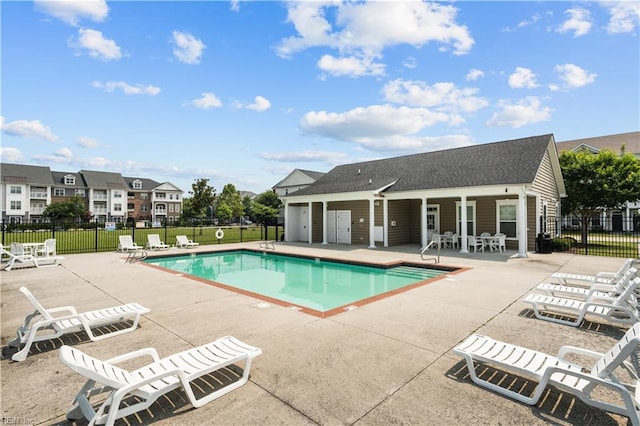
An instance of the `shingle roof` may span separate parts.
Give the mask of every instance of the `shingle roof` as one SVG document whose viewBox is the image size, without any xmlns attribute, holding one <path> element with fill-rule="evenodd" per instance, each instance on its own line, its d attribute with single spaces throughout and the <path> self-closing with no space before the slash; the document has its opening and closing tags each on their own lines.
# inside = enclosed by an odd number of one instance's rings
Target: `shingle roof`
<svg viewBox="0 0 640 426">
<path fill-rule="evenodd" d="M 51 173 L 55 186 L 60 185 L 65 187 L 74 188 L 87 188 L 87 187 L 81 174 L 72 172 L 52 171 Z M 75 177 L 75 185 L 68 185 L 64 183 L 64 177 L 71 175 Z"/>
<path fill-rule="evenodd" d="M 127 189 L 127 184 L 120 173 L 108 172 L 94 171 L 82 170 L 80 171 L 88 187 L 99 189 Z"/>
<path fill-rule="evenodd" d="M 605 149 L 609 149 L 620 154 L 623 144 L 625 148 L 625 152 L 637 155 L 640 155 L 640 131 L 638 132 L 632 132 L 596 137 L 557 142 L 558 151 L 571 150 L 581 145 L 586 145 L 600 150 Z"/>
<path fill-rule="evenodd" d="M 138 190 L 151 190 L 155 188 L 161 184 L 156 181 L 151 179 L 146 178 L 128 177 L 123 177 L 127 185 L 127 189 L 133 189 L 133 181 L 140 181 L 143 187 Z"/>
<path fill-rule="evenodd" d="M 2 163 L 0 173 L 3 181 L 9 183 L 34 184 L 50 186 L 53 185 L 53 180 L 50 169 L 49 167 Z"/>
<path fill-rule="evenodd" d="M 378 189 L 393 184 L 385 192 L 392 192 L 508 184 L 525 184 L 533 182 L 546 151 L 553 138 L 552 134 L 537 136 L 452 149 L 337 166 L 308 187 L 295 192 L 294 196 L 365 191 Z"/>
</svg>

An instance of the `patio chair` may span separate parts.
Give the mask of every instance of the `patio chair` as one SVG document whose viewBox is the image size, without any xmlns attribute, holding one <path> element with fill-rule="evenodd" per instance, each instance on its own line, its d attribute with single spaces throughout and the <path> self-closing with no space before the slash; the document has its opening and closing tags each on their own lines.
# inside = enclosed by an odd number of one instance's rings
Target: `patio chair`
<svg viewBox="0 0 640 426">
<path fill-rule="evenodd" d="M 592 296 L 608 296 L 615 297 L 625 290 L 627 286 L 632 284 L 632 280 L 637 276 L 637 268 L 631 268 L 617 280 L 610 284 L 606 284 L 595 282 L 589 287 L 581 287 L 543 282 L 537 285 L 533 290 L 551 296 L 574 298 L 584 300 Z M 638 290 L 636 287 L 636 295 Z"/>
<path fill-rule="evenodd" d="M 536 318 L 567 325 L 579 326 L 582 322 L 586 315 L 593 315 L 614 323 L 633 324 L 640 321 L 640 316 L 635 290 L 640 284 L 640 277 L 636 277 L 619 295 L 614 297 L 595 294 L 588 297 L 583 301 L 575 299 L 555 297 L 542 294 L 529 293 L 522 301 L 532 305 Z M 578 315 L 575 319 L 564 319 L 542 314 L 542 311 L 564 315 Z"/>
<path fill-rule="evenodd" d="M 160 359 L 156 350 L 152 348 L 143 349 L 102 361 L 69 346 L 62 346 L 59 352 L 59 357 L 62 362 L 74 371 L 88 379 L 74 399 L 72 407 L 67 414 L 67 419 L 76 420 L 84 417 L 92 424 L 103 424 L 112 425 L 118 419 L 146 409 L 160 397 L 175 389 L 181 388 L 193 407 L 198 408 L 244 385 L 248 380 L 252 359 L 261 354 L 261 349 L 249 345 L 231 336 L 225 336 L 205 345 L 191 349 Z M 194 380 L 230 365 L 244 362 L 242 376 L 238 380 L 197 399 L 191 386 Z M 128 371 L 115 364 L 145 355 L 151 356 L 153 362 L 133 371 Z M 99 408 L 95 411 L 90 398 L 98 394 Z"/>
<path fill-rule="evenodd" d="M 10 347 L 18 347 L 24 343 L 24 348 L 12 356 L 12 360 L 21 362 L 25 360 L 33 343 L 56 338 L 66 334 L 84 331 L 92 341 L 96 341 L 133 331 L 137 328 L 141 315 L 149 312 L 150 310 L 136 303 L 132 303 L 83 313 L 78 313 L 74 307 L 68 306 L 49 309 L 44 308 L 27 288 L 22 287 L 18 290 L 23 293 L 36 310 L 32 313 L 27 315 L 22 325 L 17 329 L 17 337 L 8 343 Z M 133 324 L 129 327 L 118 329 L 99 335 L 94 335 L 92 328 L 121 323 L 127 320 L 132 320 Z"/>
<path fill-rule="evenodd" d="M 452 350 L 465 359 L 472 382 L 525 404 L 535 405 L 545 393 L 545 389 L 550 385 L 575 396 L 587 404 L 594 407 L 629 417 L 632 424 L 639 425 L 640 402 L 638 398 L 638 376 L 640 372 L 636 368 L 636 364 L 627 359 L 633 357 L 640 341 L 640 324 L 635 323 L 609 351 L 602 353 L 571 346 L 562 346 L 556 356 L 550 355 L 530 349 L 495 340 L 489 337 L 478 334 L 471 335 Z M 512 380 L 495 381 L 493 375 L 486 380 L 479 377 L 476 371 L 476 364 L 480 366 L 487 364 L 511 374 L 524 376 L 538 381 L 533 395 L 529 396 L 519 393 L 515 386 L 509 389 L 498 384 L 512 383 Z M 594 361 L 589 365 L 580 365 L 567 359 L 567 355 L 578 355 Z M 626 383 L 615 374 L 622 369 L 626 370 L 632 377 L 631 383 Z M 600 391 L 605 389 L 620 397 L 610 400 L 598 399 L 603 395 Z"/>
<path fill-rule="evenodd" d="M 161 242 L 159 234 L 148 234 L 147 236 L 148 242 L 146 247 L 149 249 L 156 250 L 168 249 L 171 247 L 162 241 Z"/>
<path fill-rule="evenodd" d="M 125 252 L 134 251 L 144 248 L 142 247 L 137 245 L 133 240 L 132 236 L 130 235 L 120 235 L 119 238 L 119 243 L 117 251 L 121 252 Z"/>
<path fill-rule="evenodd" d="M 56 256 L 56 241 L 55 237 L 50 239 L 46 239 L 42 247 L 36 250 L 36 256 L 45 258 L 54 257 Z"/>
<path fill-rule="evenodd" d="M 186 235 L 176 235 L 176 247 L 183 248 L 191 248 L 199 246 L 199 243 L 193 241 L 188 239 Z"/>
<path fill-rule="evenodd" d="M 468 249 L 470 251 L 472 247 L 474 250 L 474 252 L 478 252 L 478 250 L 484 252 L 485 245 L 481 238 L 479 237 L 471 236 L 471 235 L 467 237 L 468 245 Z"/>
<path fill-rule="evenodd" d="M 497 233 L 490 241 L 490 250 L 493 251 L 498 251 L 501 253 L 505 251 L 506 251 L 506 235 L 502 233 Z"/>
<path fill-rule="evenodd" d="M 16 264 L 32 264 L 36 267 L 40 267 L 37 258 L 31 254 L 25 253 L 23 247 L 21 243 L 10 243 L 10 250 L 8 251 L 2 247 L 1 252 L 2 256 L 8 256 L 7 264 L 2 269 L 9 272 Z"/>
<path fill-rule="evenodd" d="M 263 249 L 268 249 L 275 250 L 275 242 L 271 240 L 265 240 L 259 242 L 259 247 Z"/>
<path fill-rule="evenodd" d="M 636 260 L 630 258 L 625 261 L 618 271 L 612 272 L 599 272 L 595 275 L 590 275 L 559 272 L 553 273 L 551 277 L 560 281 L 560 283 L 567 285 L 575 285 L 588 286 L 594 283 L 610 284 L 620 278 L 627 270 L 633 266 Z"/>
</svg>

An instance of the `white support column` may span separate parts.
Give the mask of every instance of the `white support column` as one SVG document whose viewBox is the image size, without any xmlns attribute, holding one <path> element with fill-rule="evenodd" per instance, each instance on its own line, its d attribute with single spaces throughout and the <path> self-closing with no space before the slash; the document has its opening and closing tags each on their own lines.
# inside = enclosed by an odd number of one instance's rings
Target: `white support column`
<svg viewBox="0 0 640 426">
<path fill-rule="evenodd" d="M 370 243 L 368 248 L 376 248 L 375 243 L 375 202 L 373 197 L 369 201 L 369 237 Z"/>
<path fill-rule="evenodd" d="M 461 207 L 460 218 L 461 223 L 460 226 L 460 238 L 461 236 L 460 245 L 460 253 L 465 254 L 469 253 L 468 250 L 467 233 L 468 235 L 467 222 L 468 218 L 467 217 L 467 200 L 466 195 L 461 195 L 460 209 Z"/>
<path fill-rule="evenodd" d="M 517 230 L 518 238 L 518 253 L 517 257 L 524 258 L 528 257 L 527 252 L 527 232 L 528 228 L 527 224 L 526 203 L 526 191 L 524 187 L 523 187 L 521 192 L 518 195 L 518 213 L 517 224 L 518 232 Z"/>
<path fill-rule="evenodd" d="M 327 245 L 328 244 L 327 237 L 327 218 L 328 204 L 327 200 L 322 202 L 323 206 L 322 212 L 323 218 L 322 216 L 323 235 L 323 239 L 322 243 L 323 245 Z"/>
<path fill-rule="evenodd" d="M 285 236 L 284 240 L 288 242 L 290 234 L 289 229 L 289 225 L 290 221 L 288 219 L 289 214 L 288 213 L 289 206 L 286 200 L 285 199 L 283 208 L 284 216 L 284 236 Z"/>
<path fill-rule="evenodd" d="M 420 217 L 421 217 L 420 221 L 421 225 L 421 248 L 425 247 L 428 243 L 427 226 L 427 199 L 422 197 L 421 202 L 421 213 Z"/>
<path fill-rule="evenodd" d="M 389 227 L 388 208 L 388 201 L 385 197 L 383 200 L 383 245 L 384 247 L 388 247 L 388 236 L 389 232 L 388 225 Z"/>
<path fill-rule="evenodd" d="M 311 244 L 312 242 L 312 202 L 309 202 L 308 205 L 308 243 Z"/>
</svg>

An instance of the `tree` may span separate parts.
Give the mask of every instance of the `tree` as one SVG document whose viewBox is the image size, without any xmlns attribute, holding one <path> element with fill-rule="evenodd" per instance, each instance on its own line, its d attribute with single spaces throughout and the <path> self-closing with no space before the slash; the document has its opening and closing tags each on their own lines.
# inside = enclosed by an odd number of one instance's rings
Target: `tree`
<svg viewBox="0 0 640 426">
<path fill-rule="evenodd" d="M 216 207 L 216 217 L 220 220 L 224 222 L 228 222 L 233 216 L 233 212 L 232 210 L 227 203 L 223 201 L 219 201 Z"/>
<path fill-rule="evenodd" d="M 75 196 L 68 200 L 61 202 L 52 203 L 44 208 L 43 215 L 52 219 L 78 219 L 82 218 L 86 220 L 91 219 L 91 214 L 85 207 L 83 199 L 78 196 Z"/>
<path fill-rule="evenodd" d="M 582 238 L 586 248 L 588 226 L 592 217 L 598 212 L 604 209 L 616 209 L 621 208 L 628 202 L 634 202 L 640 200 L 640 160 L 631 154 L 625 154 L 619 155 L 607 149 L 595 154 L 585 150 L 580 151 L 565 151 L 560 154 L 559 158 L 565 185 L 567 196 L 562 202 L 563 214 L 574 214 L 581 220 Z"/>
<path fill-rule="evenodd" d="M 192 190 L 188 192 L 191 196 L 191 199 L 189 207 L 192 217 L 202 218 L 206 217 L 207 209 L 212 206 L 216 198 L 216 190 L 208 184 L 209 179 L 203 178 L 196 179 L 192 185 Z"/>
<path fill-rule="evenodd" d="M 221 205 L 225 205 L 231 212 L 231 217 L 240 217 L 244 215 L 244 206 L 241 197 L 239 193 L 236 189 L 234 185 L 229 183 L 225 185 L 221 193 L 218 197 L 218 204 L 216 209 L 216 213 L 219 218 L 221 218 L 219 211 Z"/>
<path fill-rule="evenodd" d="M 282 203 L 275 192 L 269 190 L 260 194 L 254 199 L 252 207 L 252 214 L 256 222 L 266 224 L 278 216 Z"/>
</svg>

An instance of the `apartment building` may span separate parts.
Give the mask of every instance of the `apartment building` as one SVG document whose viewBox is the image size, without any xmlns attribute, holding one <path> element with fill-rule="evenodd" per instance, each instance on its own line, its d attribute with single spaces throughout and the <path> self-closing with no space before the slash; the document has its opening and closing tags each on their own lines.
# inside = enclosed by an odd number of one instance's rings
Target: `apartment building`
<svg viewBox="0 0 640 426">
<path fill-rule="evenodd" d="M 182 190 L 169 182 L 161 183 L 146 178 L 124 177 L 119 173 L 87 170 L 76 172 L 51 171 L 49 167 L 16 164 L 0 163 L 0 210 L 4 221 L 16 222 L 29 221 L 44 221 L 44 209 L 51 203 L 62 202 L 74 196 L 81 198 L 95 220 L 121 222 L 126 220 L 161 222 L 166 220 L 171 221 L 178 219 L 182 210 Z"/>
</svg>

